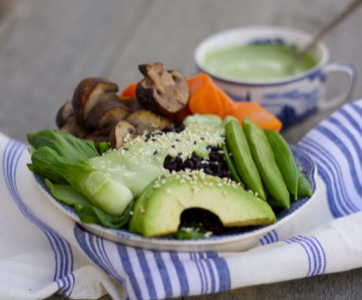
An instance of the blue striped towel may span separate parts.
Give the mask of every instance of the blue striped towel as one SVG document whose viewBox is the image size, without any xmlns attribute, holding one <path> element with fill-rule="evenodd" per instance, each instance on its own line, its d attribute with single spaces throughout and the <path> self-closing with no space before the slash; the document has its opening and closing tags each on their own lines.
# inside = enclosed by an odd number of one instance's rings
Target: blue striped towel
<svg viewBox="0 0 362 300">
<path fill-rule="evenodd" d="M 85 231 L 52 205 L 40 190 L 26 166 L 30 158 L 25 145 L 0 134 L 0 150 L 2 169 L 0 176 L 1 205 L 0 216 L 0 299 L 42 299 L 56 293 L 76 299 L 97 298 L 108 292 L 114 299 L 161 299 L 182 296 L 205 294 L 253 285 L 268 283 L 348 270 L 362 266 L 362 237 L 360 230 L 362 223 L 362 185 L 360 179 L 362 175 L 362 100 L 346 105 L 311 131 L 296 146 L 311 156 L 318 166 L 319 177 L 317 192 L 318 200 L 314 201 L 290 221 L 265 235 L 254 248 L 242 253 L 180 253 L 151 251 L 128 247 L 105 240 Z"/>
</svg>

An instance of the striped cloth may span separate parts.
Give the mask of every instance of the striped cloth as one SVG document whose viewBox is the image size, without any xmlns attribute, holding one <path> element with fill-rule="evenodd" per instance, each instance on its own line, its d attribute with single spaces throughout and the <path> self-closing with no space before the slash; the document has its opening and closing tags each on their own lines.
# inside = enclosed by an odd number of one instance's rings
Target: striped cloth
<svg viewBox="0 0 362 300">
<path fill-rule="evenodd" d="M 312 157 L 318 166 L 316 200 L 306 207 L 292 220 L 265 235 L 254 248 L 242 253 L 176 253 L 150 251 L 128 247 L 108 241 L 86 232 L 53 206 L 38 188 L 33 175 L 26 166 L 30 158 L 25 145 L 0 134 L 0 152 L 2 168 L 0 175 L 0 299 L 42 299 L 56 293 L 75 299 L 96 299 L 108 293 L 115 299 L 162 299 L 180 296 L 199 295 L 259 284 L 268 283 L 348 270 L 362 266 L 362 237 L 360 230 L 362 223 L 362 185 L 360 180 L 362 173 L 362 100 L 344 106 L 309 133 L 296 146 Z"/>
</svg>

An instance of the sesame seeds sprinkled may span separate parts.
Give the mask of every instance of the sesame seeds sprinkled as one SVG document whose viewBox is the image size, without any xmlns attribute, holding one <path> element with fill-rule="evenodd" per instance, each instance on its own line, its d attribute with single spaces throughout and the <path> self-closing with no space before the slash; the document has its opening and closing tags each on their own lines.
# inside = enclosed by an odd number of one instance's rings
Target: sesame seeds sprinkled
<svg viewBox="0 0 362 300">
<path fill-rule="evenodd" d="M 172 192 L 173 191 L 169 188 L 165 189 L 165 191 L 166 194 L 171 194 Z"/>
<path fill-rule="evenodd" d="M 141 212 L 143 215 L 146 211 L 142 205 L 139 205 L 140 214 Z"/>
<path fill-rule="evenodd" d="M 213 233 L 211 231 L 207 231 L 204 235 L 204 237 L 210 237 Z"/>
</svg>

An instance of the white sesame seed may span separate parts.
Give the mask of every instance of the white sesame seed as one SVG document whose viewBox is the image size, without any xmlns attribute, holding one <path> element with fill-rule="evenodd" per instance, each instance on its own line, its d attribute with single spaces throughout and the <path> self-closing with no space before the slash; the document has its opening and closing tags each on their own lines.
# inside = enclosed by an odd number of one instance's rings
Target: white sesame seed
<svg viewBox="0 0 362 300">
<path fill-rule="evenodd" d="M 133 211 L 130 211 L 129 214 L 132 215 L 133 215 Z"/>
<path fill-rule="evenodd" d="M 218 187 L 222 187 L 222 183 L 218 183 L 217 185 Z"/>
<path fill-rule="evenodd" d="M 166 195 L 167 194 L 171 194 L 172 190 L 169 188 L 165 190 Z"/>
<path fill-rule="evenodd" d="M 213 234 L 212 233 L 211 231 L 207 231 L 204 235 L 204 237 L 209 237 Z"/>
<path fill-rule="evenodd" d="M 162 179 L 161 184 L 165 184 L 166 182 L 166 180 L 164 179 Z"/>
<path fill-rule="evenodd" d="M 142 205 L 139 205 L 140 214 L 141 212 L 143 215 L 146 211 Z"/>
<path fill-rule="evenodd" d="M 227 191 L 224 191 L 223 194 L 225 197 L 227 195 Z"/>
<path fill-rule="evenodd" d="M 200 188 L 199 190 L 198 188 L 194 190 L 193 193 L 194 194 L 198 193 L 200 190 Z"/>
</svg>

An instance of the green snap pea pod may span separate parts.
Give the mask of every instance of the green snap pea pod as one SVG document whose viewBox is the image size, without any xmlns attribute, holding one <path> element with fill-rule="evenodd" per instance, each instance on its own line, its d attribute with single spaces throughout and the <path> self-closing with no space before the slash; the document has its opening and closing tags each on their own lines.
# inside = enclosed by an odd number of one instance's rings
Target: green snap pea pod
<svg viewBox="0 0 362 300">
<path fill-rule="evenodd" d="M 268 129 L 264 129 L 264 132 L 273 151 L 275 159 L 283 178 L 286 185 L 289 191 L 294 197 L 296 199 L 298 195 L 298 169 L 292 152 L 289 146 L 285 140 L 280 134 L 273 130 Z"/>
<path fill-rule="evenodd" d="M 285 206 L 281 205 L 281 203 L 273 198 L 274 197 L 269 196 L 267 199 L 267 203 L 271 206 L 269 207 L 276 208 L 284 207 Z"/>
<path fill-rule="evenodd" d="M 290 198 L 289 193 L 284 181 L 281 173 L 274 158 L 274 154 L 270 146 L 264 131 L 256 124 L 250 121 L 246 115 L 243 120 L 243 128 L 251 150 L 252 156 L 256 164 L 262 179 L 269 193 L 275 200 L 279 202 L 282 207 L 289 208 L 290 206 Z"/>
<path fill-rule="evenodd" d="M 240 178 L 237 172 L 233 159 L 230 155 L 230 153 L 226 144 L 223 144 L 222 147 L 222 151 L 224 152 L 224 156 L 227 168 L 229 171 L 233 180 L 239 183 L 240 183 L 241 186 L 245 188 L 245 186 L 241 179 Z"/>
<path fill-rule="evenodd" d="M 226 143 L 228 147 L 233 154 L 233 156 L 237 172 L 238 172 L 239 176 L 246 186 L 247 188 L 251 189 L 254 193 L 258 193 L 259 198 L 265 201 L 266 199 L 262 181 L 257 168 L 253 159 L 245 134 L 237 120 L 232 119 L 226 124 L 225 129 Z"/>
<path fill-rule="evenodd" d="M 298 169 L 298 197 L 312 196 L 313 193 L 312 188 L 309 182 L 302 172 Z"/>
</svg>

